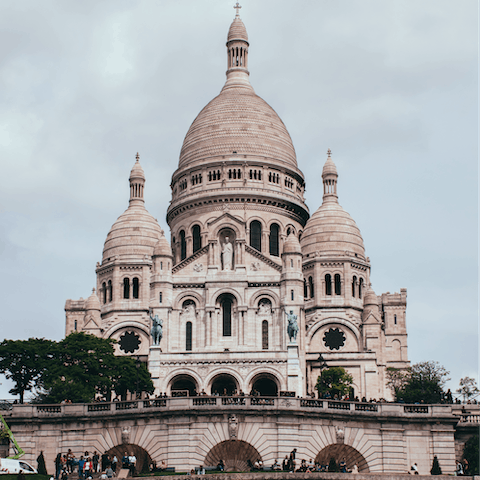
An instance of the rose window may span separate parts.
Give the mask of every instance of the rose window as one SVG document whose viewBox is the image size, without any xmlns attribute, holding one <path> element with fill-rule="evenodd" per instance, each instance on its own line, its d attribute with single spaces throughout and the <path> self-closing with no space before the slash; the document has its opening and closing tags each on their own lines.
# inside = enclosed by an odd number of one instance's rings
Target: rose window
<svg viewBox="0 0 480 480">
<path fill-rule="evenodd" d="M 139 349 L 141 341 L 139 336 L 134 332 L 130 331 L 126 332 L 120 337 L 119 344 L 121 350 L 126 353 L 132 353 Z"/>
<path fill-rule="evenodd" d="M 344 332 L 337 328 L 331 328 L 325 332 L 323 339 L 325 346 L 332 350 L 339 350 L 339 348 L 344 346 L 346 338 Z"/>
</svg>

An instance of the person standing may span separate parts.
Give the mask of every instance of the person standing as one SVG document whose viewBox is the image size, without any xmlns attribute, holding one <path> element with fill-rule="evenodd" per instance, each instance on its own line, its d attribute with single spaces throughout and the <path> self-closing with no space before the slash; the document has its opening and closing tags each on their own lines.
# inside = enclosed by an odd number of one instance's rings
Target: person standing
<svg viewBox="0 0 480 480">
<path fill-rule="evenodd" d="M 78 464 L 78 476 L 80 480 L 81 480 L 84 478 L 83 476 L 85 461 L 83 456 L 81 456 L 79 461 Z"/>
<path fill-rule="evenodd" d="M 62 468 L 62 457 L 61 453 L 58 453 L 56 457 L 54 462 L 55 466 L 55 480 L 59 480 L 59 478 Z"/>
<path fill-rule="evenodd" d="M 112 460 L 111 467 L 114 473 L 115 474 L 116 474 L 116 470 L 118 462 L 118 458 L 114 455 Z"/>
<path fill-rule="evenodd" d="M 93 468 L 93 472 L 96 473 L 98 472 L 99 462 L 100 457 L 96 451 L 95 450 L 92 458 Z"/>
</svg>

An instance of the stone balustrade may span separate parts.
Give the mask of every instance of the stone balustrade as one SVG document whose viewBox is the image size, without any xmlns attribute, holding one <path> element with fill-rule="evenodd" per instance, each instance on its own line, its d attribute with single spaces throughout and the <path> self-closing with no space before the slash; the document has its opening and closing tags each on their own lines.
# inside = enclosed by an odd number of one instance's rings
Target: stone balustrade
<svg viewBox="0 0 480 480">
<path fill-rule="evenodd" d="M 122 414 L 126 411 L 145 413 L 153 411 L 166 411 L 171 412 L 188 410 L 192 412 L 214 408 L 230 410 L 244 409 L 285 411 L 326 412 L 332 414 L 358 416 L 368 416 L 423 417 L 452 416 L 452 405 L 411 405 L 388 403 L 366 403 L 317 399 L 282 397 L 250 397 L 198 396 L 196 397 L 175 397 L 119 402 L 109 402 L 82 404 L 32 405 L 33 404 L 13 405 L 7 416 L 18 417 L 73 416 L 89 416 Z M 480 423 L 480 415 L 478 411 L 473 414 L 459 416 L 459 422 Z"/>
</svg>

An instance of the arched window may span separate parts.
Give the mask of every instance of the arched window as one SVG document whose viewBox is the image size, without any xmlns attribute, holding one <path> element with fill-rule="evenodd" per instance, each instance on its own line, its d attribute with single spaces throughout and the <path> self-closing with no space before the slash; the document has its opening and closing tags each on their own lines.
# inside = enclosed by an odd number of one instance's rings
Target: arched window
<svg viewBox="0 0 480 480">
<path fill-rule="evenodd" d="M 250 223 L 250 246 L 261 252 L 261 245 L 262 227 L 260 222 L 256 220 L 255 220 Z"/>
<path fill-rule="evenodd" d="M 193 243 L 193 253 L 194 253 L 202 248 L 202 241 L 200 233 L 200 228 L 198 225 L 194 225 L 192 229 Z"/>
<path fill-rule="evenodd" d="M 162 303 L 163 299 L 163 292 L 159 292 L 159 303 Z"/>
<path fill-rule="evenodd" d="M 291 290 L 291 301 L 294 301 L 294 290 Z"/>
<path fill-rule="evenodd" d="M 335 274 L 334 281 L 335 279 L 335 295 L 341 295 L 341 279 L 340 274 Z"/>
<path fill-rule="evenodd" d="M 111 302 L 112 302 L 113 296 L 112 286 L 112 282 L 110 279 L 108 282 L 108 301 Z"/>
<path fill-rule="evenodd" d="M 191 351 L 192 349 L 192 322 L 188 321 L 186 324 L 186 349 L 187 351 Z"/>
<path fill-rule="evenodd" d="M 277 256 L 279 256 L 279 228 L 278 224 L 273 223 L 270 227 L 269 249 L 270 255 Z"/>
<path fill-rule="evenodd" d="M 394 315 L 394 323 L 396 326 L 397 322 L 397 315 Z"/>
<path fill-rule="evenodd" d="M 75 332 L 76 330 L 77 332 L 78 322 L 76 319 L 74 322 L 74 326 Z"/>
<path fill-rule="evenodd" d="M 228 296 L 224 296 L 221 301 L 222 316 L 223 324 L 223 336 L 232 336 L 232 299 Z"/>
<path fill-rule="evenodd" d="M 262 348 L 263 350 L 267 350 L 269 348 L 268 327 L 268 322 L 267 320 L 263 320 L 262 323 Z"/>
<path fill-rule="evenodd" d="M 363 280 L 361 277 L 359 281 L 359 286 L 358 290 L 359 298 L 362 298 L 363 281 Z"/>
<path fill-rule="evenodd" d="M 106 304 L 107 302 L 107 287 L 105 282 L 103 282 L 102 286 L 102 290 L 103 304 Z"/>
<path fill-rule="evenodd" d="M 185 231 L 183 230 L 181 230 L 179 234 L 180 236 L 180 246 L 181 260 L 184 260 L 186 257 L 186 246 Z"/>
<path fill-rule="evenodd" d="M 311 275 L 308 280 L 309 282 L 310 298 L 314 298 L 314 285 L 313 278 Z"/>
<path fill-rule="evenodd" d="M 123 283 L 123 298 L 125 299 L 129 299 L 130 297 L 130 282 L 129 278 L 124 278 Z"/>
<path fill-rule="evenodd" d="M 325 277 L 325 295 L 332 295 L 332 283 L 331 276 L 330 274 L 326 274 Z"/>
<path fill-rule="evenodd" d="M 132 296 L 134 299 L 138 299 L 139 297 L 139 280 L 136 276 L 134 279 L 133 277 L 133 289 Z"/>
<path fill-rule="evenodd" d="M 357 277 L 355 276 L 353 276 L 352 283 L 352 297 L 356 298 L 355 297 L 356 293 L 356 289 Z"/>
<path fill-rule="evenodd" d="M 304 281 L 304 298 L 307 299 L 308 297 L 307 286 L 307 282 L 305 278 Z"/>
</svg>

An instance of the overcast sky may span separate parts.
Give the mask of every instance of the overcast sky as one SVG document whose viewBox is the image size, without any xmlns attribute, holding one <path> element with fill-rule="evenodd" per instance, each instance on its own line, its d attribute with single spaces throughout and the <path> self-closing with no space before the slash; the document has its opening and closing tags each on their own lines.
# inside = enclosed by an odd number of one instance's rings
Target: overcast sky
<svg viewBox="0 0 480 480">
<path fill-rule="evenodd" d="M 377 294 L 407 289 L 408 354 L 411 361 L 437 360 L 451 372 L 453 390 L 464 375 L 478 378 L 477 284 L 478 256 L 478 2 L 473 0 L 323 0 L 294 2 L 285 0 L 242 0 L 241 16 L 248 30 L 250 79 L 255 91 L 277 111 L 289 131 L 296 149 L 298 163 L 307 180 L 307 202 L 312 214 L 321 203 L 321 171 L 330 147 L 339 173 L 339 202 L 358 223 L 372 267 L 372 286 Z M 165 217 L 170 198 L 170 180 L 187 130 L 197 114 L 220 91 L 225 80 L 227 31 L 235 13 L 232 0 L 58 1 L 1 0 L 0 7 L 0 286 L 2 294 L 0 340 L 39 337 L 62 339 L 65 329 L 64 300 L 88 297 L 95 284 L 95 267 L 110 227 L 128 205 L 128 176 L 138 150 L 146 176 L 146 208 L 156 217 L 169 238 Z M 9 398 L 9 383 L 0 377 L 0 398 Z"/>
</svg>

